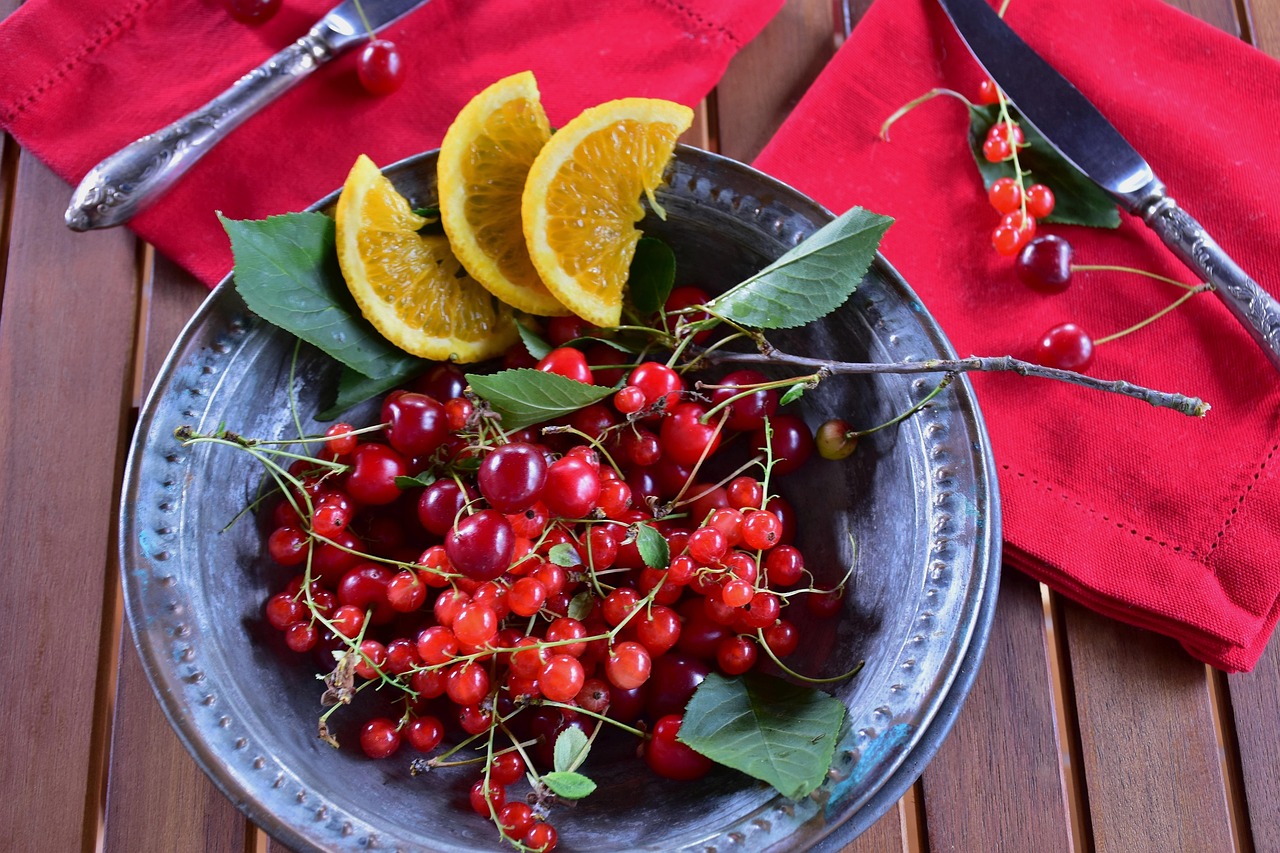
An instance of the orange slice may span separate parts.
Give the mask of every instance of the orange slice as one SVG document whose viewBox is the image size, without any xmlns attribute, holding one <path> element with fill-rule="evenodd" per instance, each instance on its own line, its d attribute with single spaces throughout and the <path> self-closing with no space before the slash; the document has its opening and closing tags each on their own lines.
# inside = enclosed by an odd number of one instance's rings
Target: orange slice
<svg viewBox="0 0 1280 853">
<path fill-rule="evenodd" d="M 570 313 L 544 285 L 529 257 L 522 228 L 520 202 L 527 172 L 551 134 L 533 74 L 527 71 L 499 80 L 474 97 L 459 113 L 448 130 L 441 147 L 437 170 L 442 224 L 457 257 L 470 274 L 488 290 L 518 310 L 540 315 L 562 315 Z"/>
<path fill-rule="evenodd" d="M 426 220 L 412 212 L 409 204 L 369 158 L 361 154 L 347 177 L 336 208 L 336 234 L 338 259 L 348 287 L 365 317 L 391 342 L 410 353 L 429 359 L 471 362 L 497 356 L 519 338 L 509 307 L 502 304 L 467 274 L 454 255 L 445 236 L 417 234 Z"/>
<path fill-rule="evenodd" d="M 524 233 L 531 260 L 550 292 L 574 313 L 597 326 L 616 326 L 620 322 L 622 294 L 640 233 L 635 226 L 646 212 L 640 198 L 647 195 L 654 208 L 653 193 L 673 152 L 677 137 L 691 125 L 694 112 L 681 104 L 655 99 L 630 98 L 612 101 L 587 110 L 556 132 L 537 156 L 526 179 L 521 205 Z"/>
</svg>

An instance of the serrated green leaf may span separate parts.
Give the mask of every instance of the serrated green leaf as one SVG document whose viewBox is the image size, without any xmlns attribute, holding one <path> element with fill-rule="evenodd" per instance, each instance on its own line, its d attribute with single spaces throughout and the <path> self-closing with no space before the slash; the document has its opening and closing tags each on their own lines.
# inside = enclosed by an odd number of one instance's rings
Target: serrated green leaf
<svg viewBox="0 0 1280 853">
<path fill-rule="evenodd" d="M 431 485 L 438 479 L 435 475 L 428 472 L 413 476 L 398 476 L 394 478 L 394 483 L 397 488 L 404 489 L 419 487 L 426 487 Z"/>
<path fill-rule="evenodd" d="M 1054 211 L 1044 221 L 1049 223 L 1070 224 L 1117 229 L 1121 223 L 1116 203 L 1096 184 L 1068 162 L 1029 124 L 1021 122 L 1026 146 L 1019 149 L 1019 165 L 1026 172 L 1024 179 L 1026 186 L 1041 183 L 1049 187 L 1055 195 Z M 1011 160 L 992 163 L 983 156 L 982 147 L 991 126 L 996 123 L 999 115 L 998 105 L 969 106 L 970 120 L 968 138 L 970 149 L 985 186 L 989 188 L 999 178 L 1016 176 Z"/>
<path fill-rule="evenodd" d="M 553 766 L 556 771 L 565 772 L 573 772 L 584 761 L 590 746 L 589 740 L 586 734 L 576 727 L 570 726 L 562 731 L 557 737 L 553 752 Z"/>
<path fill-rule="evenodd" d="M 373 379 L 386 378 L 390 364 L 402 361 L 406 354 L 381 336 L 360 313 L 347 288 L 336 259 L 334 220 L 318 212 L 275 215 L 264 220 L 232 220 L 218 215 L 232 243 L 235 286 L 249 308 L 264 319 L 315 346 L 353 370 Z"/>
<path fill-rule="evenodd" d="M 766 782 L 790 799 L 802 799 L 818 787 L 829 772 L 839 731 L 845 715 L 845 706 L 838 700 L 816 689 L 798 686 L 772 676 L 752 673 L 730 679 L 713 672 L 700 684 L 687 704 L 678 739 L 707 758 Z"/>
<path fill-rule="evenodd" d="M 551 548 L 547 555 L 547 559 L 555 565 L 568 568 L 581 565 L 582 561 L 576 549 L 570 543 L 559 543 Z"/>
<path fill-rule="evenodd" d="M 351 408 L 364 401 L 383 394 L 402 385 L 409 380 L 425 371 L 433 363 L 407 354 L 402 354 L 402 358 L 386 361 L 385 366 L 387 373 L 383 378 L 372 379 L 344 365 L 338 380 L 335 399 L 315 419 L 324 422 L 334 420 Z"/>
<path fill-rule="evenodd" d="M 779 405 L 784 406 L 796 401 L 802 397 L 808 387 L 805 383 L 801 382 L 790 387 L 783 395 L 779 401 Z"/>
<path fill-rule="evenodd" d="M 653 314 L 662 308 L 674 285 L 676 266 L 675 254 L 665 242 L 655 237 L 644 236 L 639 239 L 629 270 L 628 294 L 633 306 L 643 315 Z"/>
<path fill-rule="evenodd" d="M 492 410 L 501 416 L 501 425 L 504 430 L 520 429 L 571 413 L 613 394 L 617 390 L 611 387 L 585 384 L 556 374 L 525 368 L 503 371 L 490 375 L 467 374 L 466 378 L 473 391 L 487 402 Z"/>
<path fill-rule="evenodd" d="M 582 799 L 595 791 L 597 786 L 595 782 L 580 773 L 574 772 L 553 771 L 542 776 L 542 781 L 553 793 L 562 798 L 572 800 Z"/>
<path fill-rule="evenodd" d="M 874 258 L 881 239 L 894 219 L 855 207 L 824 226 L 764 269 L 714 299 L 709 305 L 716 314 L 743 325 L 760 329 L 794 328 L 821 318 L 841 306 L 857 288 Z"/>
<path fill-rule="evenodd" d="M 546 356 L 554 348 L 523 321 L 517 318 L 516 325 L 521 339 L 532 358 L 539 360 Z"/>
<path fill-rule="evenodd" d="M 670 562 L 670 553 L 669 546 L 664 536 L 653 527 L 644 523 L 636 523 L 636 543 L 639 554 L 647 567 L 658 569 L 664 569 L 668 567 Z"/>
</svg>

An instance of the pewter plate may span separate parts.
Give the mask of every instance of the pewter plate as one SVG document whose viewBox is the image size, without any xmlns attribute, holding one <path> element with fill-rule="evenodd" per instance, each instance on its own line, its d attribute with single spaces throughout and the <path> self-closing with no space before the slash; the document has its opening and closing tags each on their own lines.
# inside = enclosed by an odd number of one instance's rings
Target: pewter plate
<svg viewBox="0 0 1280 853">
<path fill-rule="evenodd" d="M 261 473 L 245 455 L 207 446 L 184 450 L 172 434 L 182 424 L 208 431 L 223 423 L 245 435 L 267 438 L 294 435 L 286 401 L 291 382 L 308 432 L 324 428 L 310 419 L 337 375 L 331 360 L 305 349 L 291 379 L 292 338 L 250 314 L 227 279 L 218 285 L 176 342 L 141 414 L 125 477 L 119 536 L 127 618 L 149 678 L 168 718 L 195 759 L 222 791 L 254 821 L 295 850 L 486 851 L 500 849 L 495 830 L 465 807 L 471 774 L 445 770 L 412 778 L 406 749 L 389 760 L 371 762 L 352 749 L 333 750 L 315 737 L 321 685 L 262 618 L 262 605 L 289 577 L 271 563 L 252 518 L 222 530 L 253 497 Z M 778 485 L 799 515 L 799 544 L 819 578 L 833 582 L 854 565 L 841 618 L 806 625 L 803 646 L 787 663 L 801 672 L 831 675 L 866 660 L 862 673 L 832 688 L 849 710 L 830 776 L 814 795 L 797 803 L 742 775 L 722 769 L 695 783 L 673 783 L 653 777 L 624 744 L 595 753 L 588 767 L 600 790 L 574 807 L 555 810 L 562 851 L 740 851 L 836 849 L 874 821 L 918 776 L 950 727 L 977 670 L 995 606 L 1000 538 L 996 475 L 983 421 L 969 383 L 961 379 L 920 413 L 895 428 L 873 433 L 845 463 L 813 461 Z M 679 281 L 718 290 L 749 276 L 831 219 L 830 213 L 799 193 L 737 162 L 681 146 L 658 198 L 668 218 L 647 217 L 642 227 L 671 244 L 678 258 Z M 851 361 L 898 361 L 955 356 L 942 331 L 904 280 L 880 257 L 846 306 L 815 325 L 770 336 L 784 350 Z M 828 380 L 799 404 L 811 427 L 834 415 L 864 426 L 883 422 L 924 396 L 941 377 L 889 375 Z M 416 207 L 435 201 L 435 154 L 427 152 L 385 170 Z M 337 735 L 353 745 L 360 716 L 352 712 L 337 717 Z M 368 405 L 348 419 L 373 417 Z"/>
</svg>

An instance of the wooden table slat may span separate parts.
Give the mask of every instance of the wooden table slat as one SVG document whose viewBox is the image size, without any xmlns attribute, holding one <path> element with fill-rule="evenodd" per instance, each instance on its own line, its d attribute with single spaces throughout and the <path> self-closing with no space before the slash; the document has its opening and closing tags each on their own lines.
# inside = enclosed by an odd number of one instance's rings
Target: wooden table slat
<svg viewBox="0 0 1280 853">
<path fill-rule="evenodd" d="M 115 649 L 101 649 L 104 606 L 113 620 L 115 586 L 107 587 L 120 480 L 136 310 L 135 239 L 125 231 L 75 236 L 61 224 L 69 188 L 25 151 L 14 176 L 13 207 L 0 334 L 0 452 L 5 476 L 0 480 L 0 541 L 6 543 L 8 570 L 0 595 L 6 618 L 0 621 L 0 644 L 10 652 L 0 657 L 0 683 L 16 688 L 6 692 L 5 720 L 11 734 L 0 754 L 0 779 L 17 780 L 0 800 L 0 827 L 30 826 L 35 816 L 41 831 L 17 842 L 49 850 L 76 850 L 96 832 L 103 724 L 109 713 L 109 685 L 100 684 L 100 662 L 114 658 Z"/>
<path fill-rule="evenodd" d="M 1250 827 L 1254 846 L 1259 853 L 1280 853 L 1280 799 L 1280 737 L 1277 733 L 1277 719 L 1280 714 L 1280 638 L 1273 637 L 1263 658 L 1251 673 L 1231 676 L 1228 681 L 1247 807 L 1251 816 Z"/>
<path fill-rule="evenodd" d="M 169 726 L 145 676 L 130 634 L 126 628 L 120 641 L 120 661 L 108 778 L 104 847 L 105 851 L 164 850 L 193 850 L 228 851 L 243 847 L 248 822 L 198 768 Z M 200 283 L 162 256 L 157 258 L 146 305 L 146 324 L 138 331 L 142 341 L 142 396 L 148 390 L 175 338 L 208 293 Z"/>
<path fill-rule="evenodd" d="M 1164 850 L 1169 851 L 1228 851 L 1234 846 L 1205 667 L 1187 656 L 1173 640 L 1111 620 L 1071 602 L 1064 609 L 1083 753 L 1082 770 L 1087 788 L 1093 837 L 1098 851 Z"/>
<path fill-rule="evenodd" d="M 1073 848 L 1070 821 L 1061 772 L 1052 691 L 1044 641 L 1044 614 L 1038 585 L 1026 576 L 1007 570 L 1003 573 L 996 617 L 979 675 L 949 736 L 923 775 L 929 848 L 933 850 L 1006 850 L 1069 851 Z"/>
</svg>

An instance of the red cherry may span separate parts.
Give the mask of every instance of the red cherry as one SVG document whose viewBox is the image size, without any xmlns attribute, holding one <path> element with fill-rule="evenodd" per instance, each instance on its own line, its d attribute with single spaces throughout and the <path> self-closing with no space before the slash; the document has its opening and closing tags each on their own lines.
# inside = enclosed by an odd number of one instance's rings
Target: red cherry
<svg viewBox="0 0 1280 853">
<path fill-rule="evenodd" d="M 260 24 L 274 16 L 281 6 L 281 0 L 225 0 L 226 9 L 234 19 L 243 23 L 254 24 Z"/>
<path fill-rule="evenodd" d="M 536 369 L 545 372 L 557 374 L 585 384 L 592 384 L 593 379 L 586 357 L 582 351 L 567 347 L 562 347 L 553 350 L 537 362 Z"/>
<path fill-rule="evenodd" d="M 403 83 L 405 71 L 401 55 L 396 44 L 386 39 L 373 39 L 366 44 L 357 60 L 357 70 L 359 79 L 363 87 L 370 93 L 376 95 L 387 95 L 397 90 Z"/>
<path fill-rule="evenodd" d="M 1092 360 L 1094 346 L 1092 340 L 1083 329 L 1074 323 L 1065 323 L 1049 329 L 1037 343 L 1032 360 L 1044 366 L 1076 371 L 1086 369 Z"/>
<path fill-rule="evenodd" d="M 1072 276 L 1072 247 L 1068 241 L 1057 235 L 1043 235 L 1032 240 L 1018 253 L 1015 269 L 1021 281 L 1036 290 L 1048 293 L 1062 292 L 1069 286 Z"/>
<path fill-rule="evenodd" d="M 515 545 L 515 536 L 510 523 L 502 513 L 492 509 L 481 511 L 461 519 L 445 538 L 445 551 L 455 569 L 475 581 L 491 580 L 502 575 L 511 564 Z"/>
<path fill-rule="evenodd" d="M 673 714 L 661 718 L 654 725 L 650 740 L 646 743 L 644 752 L 646 762 L 655 773 L 666 778 L 680 780 L 689 780 L 701 778 L 714 766 L 710 759 L 696 752 L 677 739 L 683 716 Z"/>
</svg>

